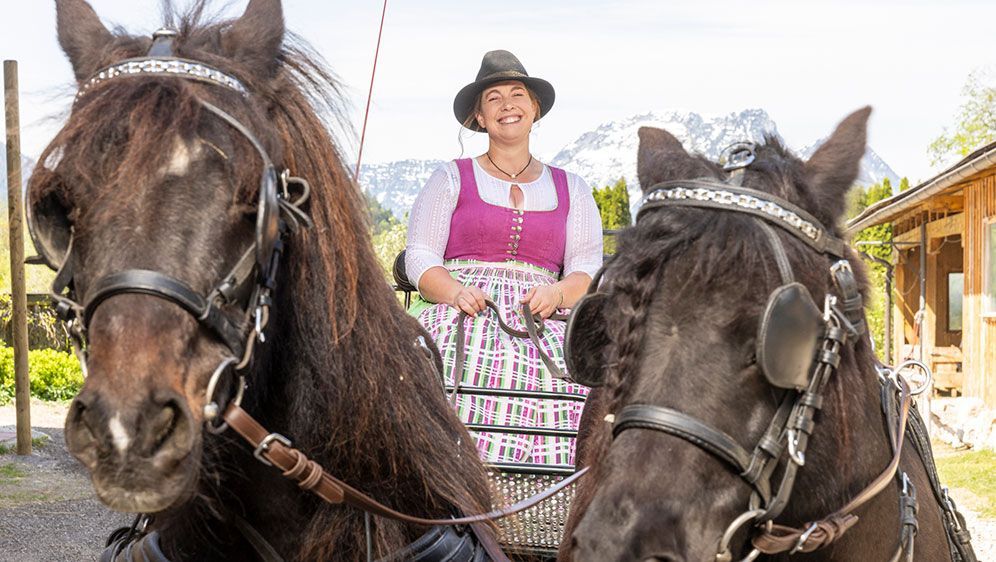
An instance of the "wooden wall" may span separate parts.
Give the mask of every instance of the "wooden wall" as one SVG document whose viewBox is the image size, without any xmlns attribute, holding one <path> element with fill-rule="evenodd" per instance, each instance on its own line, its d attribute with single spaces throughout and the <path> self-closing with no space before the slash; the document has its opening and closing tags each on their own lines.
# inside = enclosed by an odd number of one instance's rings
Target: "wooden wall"
<svg viewBox="0 0 996 562">
<path fill-rule="evenodd" d="M 996 317 L 983 318 L 983 304 L 982 300 L 984 257 L 984 225 L 988 219 L 996 218 L 996 169 L 991 169 L 976 176 L 965 188 L 965 234 L 964 238 L 965 292 L 963 327 L 964 370 L 966 378 L 964 391 L 966 395 L 982 398 L 990 407 L 996 407 Z"/>
</svg>

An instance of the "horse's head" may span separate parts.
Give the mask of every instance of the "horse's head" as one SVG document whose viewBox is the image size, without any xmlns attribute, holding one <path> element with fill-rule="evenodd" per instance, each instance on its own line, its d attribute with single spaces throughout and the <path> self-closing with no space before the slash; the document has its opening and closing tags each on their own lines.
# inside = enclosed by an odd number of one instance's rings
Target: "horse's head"
<svg viewBox="0 0 996 562">
<path fill-rule="evenodd" d="M 253 284 L 232 287 L 231 294 L 211 296 L 213 320 L 229 327 L 227 339 L 178 302 L 193 294 L 207 299 L 245 254 L 254 249 L 265 154 L 281 157 L 280 138 L 266 113 L 273 96 L 284 30 L 279 0 L 252 0 L 241 18 L 227 24 L 197 27 L 184 23 L 176 37 L 153 47 L 151 39 L 109 32 L 85 0 L 57 0 L 58 37 L 82 89 L 67 123 L 44 153 L 27 191 L 32 230 L 39 250 L 55 268 L 64 264 L 75 300 L 88 308 L 76 321 L 86 325 L 87 379 L 71 407 L 65 427 L 69 449 L 90 471 L 97 494 L 108 506 L 121 511 L 156 512 L 182 502 L 193 493 L 200 463 L 206 387 L 210 376 L 244 339 L 250 320 L 244 308 Z M 194 68 L 184 79 L 125 68 L 105 69 L 126 59 L 145 56 L 153 53 L 204 62 L 222 75 Z M 168 281 L 179 281 L 190 292 L 172 300 L 162 294 L 176 290 Z M 243 132 L 201 102 L 209 102 L 246 127 Z M 158 274 L 151 277 L 113 275 L 141 270 Z M 219 393 L 231 392 L 232 382 L 226 378 Z M 140 288 L 155 285 L 154 295 Z M 116 291 L 115 283 L 130 290 Z"/>
<path fill-rule="evenodd" d="M 748 213 L 724 211 L 719 203 L 712 207 L 668 205 L 643 211 L 636 225 L 620 236 L 618 253 L 607 267 L 598 298 L 586 314 L 579 341 L 594 344 L 587 349 L 571 350 L 588 366 L 602 362 L 617 432 L 611 443 L 607 424 L 601 433 L 605 450 L 596 465 L 595 493 L 573 535 L 574 557 L 579 560 L 714 560 L 720 538 L 729 523 L 748 509 L 752 488 L 721 457 L 669 432 L 642 430 L 619 431 L 619 415 L 625 407 L 639 404 L 663 407 L 701 421 L 722 432 L 749 453 L 761 439 L 787 391 L 775 386 L 757 364 L 761 321 L 773 290 L 787 283 L 773 248 L 782 246 L 793 279 L 808 289 L 821 313 L 824 296 L 835 291 L 828 271 L 838 258 L 819 253 L 783 228 Z M 856 179 L 865 144 L 868 108 L 850 115 L 806 163 L 800 160 L 771 138 L 755 148 L 755 159 L 736 180 L 745 188 L 771 194 L 808 212 L 830 233 L 835 233 L 845 207 L 845 194 Z M 722 167 L 703 158 L 689 155 L 676 138 L 661 129 L 641 128 L 638 171 L 645 192 L 666 181 L 704 179 L 713 185 L 731 180 Z M 745 531 L 734 540 L 733 556 L 747 554 Z M 853 356 L 845 353 L 843 369 L 853 365 Z M 808 337 L 815 340 L 823 331 L 813 328 Z M 813 357 L 811 347 L 804 363 L 807 370 Z M 778 341 L 766 343 L 781 352 Z"/>
</svg>

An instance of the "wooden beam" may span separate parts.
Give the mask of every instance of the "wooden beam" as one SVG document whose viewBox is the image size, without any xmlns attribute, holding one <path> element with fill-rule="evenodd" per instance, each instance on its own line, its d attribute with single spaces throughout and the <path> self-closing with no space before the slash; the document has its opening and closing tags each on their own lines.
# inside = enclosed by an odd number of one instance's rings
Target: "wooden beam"
<svg viewBox="0 0 996 562">
<path fill-rule="evenodd" d="M 927 230 L 928 238 L 941 238 L 956 235 L 963 235 L 965 226 L 964 217 L 964 213 L 957 213 L 931 222 L 927 224 Z"/>
<path fill-rule="evenodd" d="M 908 231 L 900 234 L 898 234 L 893 236 L 893 242 L 900 243 L 911 243 L 918 244 L 920 239 L 920 234 L 919 229 L 912 229 Z"/>
</svg>

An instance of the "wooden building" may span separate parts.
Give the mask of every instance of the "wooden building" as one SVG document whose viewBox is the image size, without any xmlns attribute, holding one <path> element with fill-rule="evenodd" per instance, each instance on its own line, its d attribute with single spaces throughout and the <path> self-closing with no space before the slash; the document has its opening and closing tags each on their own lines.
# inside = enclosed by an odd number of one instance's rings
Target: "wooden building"
<svg viewBox="0 0 996 562">
<path fill-rule="evenodd" d="M 893 364 L 907 357 L 923 359 L 935 372 L 935 387 L 980 398 L 991 408 L 996 408 L 996 142 L 978 150 L 930 180 L 871 206 L 847 224 L 847 231 L 851 235 L 867 227 L 885 223 L 893 224 L 894 304 L 891 312 Z"/>
</svg>

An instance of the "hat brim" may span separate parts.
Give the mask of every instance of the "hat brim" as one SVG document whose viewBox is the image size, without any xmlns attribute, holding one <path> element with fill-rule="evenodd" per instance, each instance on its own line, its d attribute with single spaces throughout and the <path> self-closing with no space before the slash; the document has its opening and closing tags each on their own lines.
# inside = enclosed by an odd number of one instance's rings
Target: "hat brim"
<svg viewBox="0 0 996 562">
<path fill-rule="evenodd" d="M 455 117 L 460 124 L 466 126 L 465 123 L 474 110 L 478 96 L 488 86 L 495 83 L 514 80 L 520 81 L 538 97 L 540 106 L 539 115 L 535 118 L 538 120 L 547 114 L 553 106 L 555 99 L 555 91 L 552 85 L 545 80 L 527 75 L 514 71 L 507 71 L 493 74 L 465 86 L 456 94 L 453 107 Z M 475 119 L 470 124 L 469 129 L 478 132 L 485 132 L 484 128 L 480 127 Z"/>
</svg>

